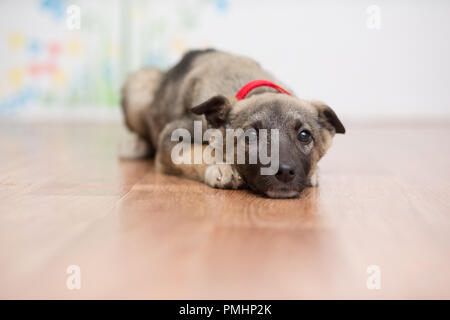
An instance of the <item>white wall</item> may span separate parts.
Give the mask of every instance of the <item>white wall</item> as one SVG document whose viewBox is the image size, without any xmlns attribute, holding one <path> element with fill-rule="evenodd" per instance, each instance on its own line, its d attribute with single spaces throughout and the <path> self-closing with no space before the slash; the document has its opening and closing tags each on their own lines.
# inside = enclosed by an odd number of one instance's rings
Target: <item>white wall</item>
<svg viewBox="0 0 450 320">
<path fill-rule="evenodd" d="M 88 0 L 55 0 L 63 5 L 78 4 L 82 11 L 82 30 L 68 31 L 63 17 L 54 18 L 52 12 L 42 6 L 43 0 L 30 0 L 18 3 L 14 0 L 2 0 L 0 4 L 0 116 L 4 110 L 34 115 L 33 107 L 43 103 L 45 112 L 63 114 L 84 104 L 89 105 L 84 111 L 88 114 L 97 110 L 95 104 L 108 103 L 107 112 L 117 112 L 119 78 L 141 65 L 152 65 L 164 68 L 177 61 L 186 49 L 198 47 L 214 47 L 252 57 L 290 86 L 300 97 L 320 99 L 330 104 L 339 114 L 349 118 L 368 118 L 430 116 L 450 116 L 450 1 L 443 0 L 379 1 L 361 1 L 229 0 L 120 0 L 92 2 Z M 54 63 L 61 75 L 47 73 L 37 77 L 27 73 L 32 63 Z M 381 27 L 378 31 L 367 28 L 367 7 L 377 5 L 381 11 Z M 80 41 L 81 49 L 76 57 L 69 54 L 71 38 Z M 45 49 L 52 43 L 59 43 L 63 50 L 56 58 Z M 40 40 L 43 49 L 37 54 L 28 52 L 29 42 Z M 21 42 L 11 48 L 10 38 L 19 33 Z M 24 101 L 24 90 L 30 90 L 34 94 Z M 23 101 L 26 106 L 14 105 Z"/>
<path fill-rule="evenodd" d="M 272 1 L 239 1 L 231 2 L 230 15 L 214 22 L 205 18 L 203 23 L 204 29 L 210 35 L 209 40 L 214 46 L 248 55 L 257 59 L 295 90 L 301 97 L 322 99 L 344 114 L 361 117 L 407 115 L 450 115 L 450 1 Z M 381 10 L 381 30 L 371 30 L 366 27 L 367 14 L 365 9 L 375 3 Z"/>
</svg>

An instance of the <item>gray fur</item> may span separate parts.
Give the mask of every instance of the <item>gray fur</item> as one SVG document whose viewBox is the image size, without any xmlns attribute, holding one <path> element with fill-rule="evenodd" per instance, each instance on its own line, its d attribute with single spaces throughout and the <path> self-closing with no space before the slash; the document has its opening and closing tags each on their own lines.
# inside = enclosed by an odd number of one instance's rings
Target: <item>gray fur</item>
<svg viewBox="0 0 450 320">
<path fill-rule="evenodd" d="M 237 101 L 234 97 L 240 88 L 252 80 L 261 79 L 269 80 L 289 90 L 256 62 L 248 58 L 210 49 L 188 52 L 179 63 L 167 72 L 146 82 L 144 77 L 130 77 L 125 85 L 123 92 L 123 105 L 126 122 L 130 130 L 143 137 L 156 152 L 156 160 L 158 169 L 163 172 L 185 176 L 202 181 L 212 181 L 211 176 L 207 179 L 205 172 L 229 172 L 232 177 L 239 176 L 230 185 L 234 186 L 245 181 L 250 188 L 271 197 L 289 197 L 298 195 L 303 188 L 309 185 L 319 159 L 325 154 L 335 133 L 344 133 L 345 130 L 333 110 L 322 102 L 305 100 L 279 93 L 272 88 L 264 87 L 255 89 L 243 100 Z M 275 128 L 280 129 L 280 158 L 295 167 L 296 176 L 292 183 L 282 185 L 275 178 L 259 177 L 252 166 L 236 166 L 230 169 L 210 170 L 205 166 L 200 165 L 188 167 L 177 166 L 172 163 L 170 156 L 174 142 L 169 141 L 172 131 L 178 128 L 184 128 L 190 131 L 193 137 L 193 120 L 202 120 L 204 128 L 213 127 L 223 130 L 227 128 L 239 128 L 246 129 L 252 126 L 261 126 L 268 129 Z M 136 95 L 136 91 L 125 89 L 138 87 L 151 93 L 143 96 L 152 98 L 144 108 L 130 106 L 128 101 L 135 101 L 131 95 Z M 296 135 L 300 127 L 311 132 L 314 139 L 309 145 L 299 145 Z M 140 85 L 135 82 L 144 80 Z"/>
</svg>

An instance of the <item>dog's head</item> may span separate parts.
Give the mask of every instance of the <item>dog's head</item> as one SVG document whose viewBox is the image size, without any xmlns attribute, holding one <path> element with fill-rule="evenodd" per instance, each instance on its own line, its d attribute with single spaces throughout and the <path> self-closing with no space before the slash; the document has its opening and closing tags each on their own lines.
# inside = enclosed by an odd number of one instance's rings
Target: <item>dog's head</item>
<svg viewBox="0 0 450 320">
<path fill-rule="evenodd" d="M 317 163 L 330 146 L 333 136 L 337 133 L 345 134 L 345 129 L 335 113 L 330 107 L 320 101 L 308 101 L 284 94 L 274 93 L 262 93 L 240 100 L 219 95 L 213 97 L 191 110 L 195 113 L 204 115 L 210 127 L 221 129 L 224 133 L 225 129 L 242 129 L 249 137 L 259 135 L 260 129 L 267 129 L 268 146 L 270 157 L 270 147 L 274 142 L 270 133 L 272 129 L 278 129 L 278 167 L 271 175 L 261 174 L 261 168 L 268 168 L 270 164 L 262 164 L 259 157 L 257 163 L 249 163 L 249 149 L 247 143 L 249 139 L 245 140 L 246 145 L 245 152 L 246 160 L 244 164 L 234 164 L 244 180 L 251 189 L 266 196 L 274 198 L 282 198 L 297 197 L 304 188 L 310 185 Z"/>
</svg>

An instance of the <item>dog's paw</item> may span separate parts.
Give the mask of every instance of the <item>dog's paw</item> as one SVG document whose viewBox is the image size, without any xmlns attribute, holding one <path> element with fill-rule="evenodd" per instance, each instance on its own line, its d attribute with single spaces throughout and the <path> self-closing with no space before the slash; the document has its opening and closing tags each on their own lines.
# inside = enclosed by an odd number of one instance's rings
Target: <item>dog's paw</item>
<svg viewBox="0 0 450 320">
<path fill-rule="evenodd" d="M 216 188 L 227 189 L 237 189 L 243 185 L 243 180 L 235 168 L 230 165 L 226 164 L 217 164 L 208 166 L 205 172 L 205 176 L 204 180 L 206 184 Z"/>
<path fill-rule="evenodd" d="M 319 180 L 318 171 L 316 168 L 316 170 L 312 175 L 309 180 L 308 186 L 311 187 L 318 187 L 319 185 Z"/>
<path fill-rule="evenodd" d="M 120 143 L 119 148 L 119 152 L 120 158 L 125 159 L 133 159 L 131 160 L 145 158 L 151 155 L 152 149 L 148 143 L 143 139 L 134 135 L 129 137 Z"/>
</svg>

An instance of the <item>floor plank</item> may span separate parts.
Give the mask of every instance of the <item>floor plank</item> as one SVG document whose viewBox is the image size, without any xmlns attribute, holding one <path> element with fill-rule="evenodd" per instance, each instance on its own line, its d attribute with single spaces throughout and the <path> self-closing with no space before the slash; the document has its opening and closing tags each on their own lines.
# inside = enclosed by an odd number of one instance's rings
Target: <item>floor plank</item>
<svg viewBox="0 0 450 320">
<path fill-rule="evenodd" d="M 119 125 L 30 124 L 0 123 L 0 298 L 362 298 L 450 298 L 450 168 L 450 123 L 443 121 L 427 123 L 352 124 L 345 136 L 338 136 L 328 154 L 320 163 L 320 187 L 306 190 L 301 199 L 279 200 L 262 198 L 247 191 L 215 190 L 197 182 L 156 173 L 152 161 L 120 161 L 117 157 L 117 145 L 123 133 Z M 66 267 L 80 265 L 82 290 L 67 290 Z M 381 272 L 381 290 L 369 290 L 366 285 L 368 265 L 379 265 Z"/>
</svg>

